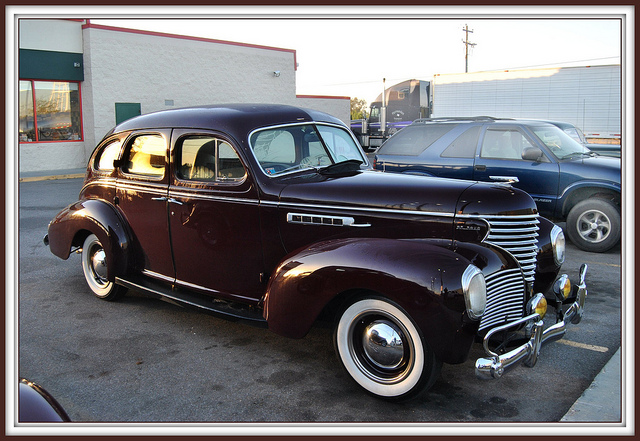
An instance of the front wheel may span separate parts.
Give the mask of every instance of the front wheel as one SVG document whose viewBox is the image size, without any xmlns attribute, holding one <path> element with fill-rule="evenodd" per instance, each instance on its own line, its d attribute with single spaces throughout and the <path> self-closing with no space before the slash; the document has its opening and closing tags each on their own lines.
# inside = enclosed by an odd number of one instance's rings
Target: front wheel
<svg viewBox="0 0 640 441">
<path fill-rule="evenodd" d="M 620 239 L 621 231 L 621 217 L 617 207 L 605 200 L 601 199 L 587 199 L 575 205 L 568 214 L 566 225 L 568 237 L 576 246 L 586 251 L 595 252 L 604 252 L 610 249 L 617 244 Z"/>
<path fill-rule="evenodd" d="M 98 298 L 109 301 L 115 300 L 122 297 L 126 292 L 126 288 L 116 284 L 107 279 L 107 258 L 106 251 L 99 240 L 96 235 L 92 234 L 85 239 L 82 249 L 82 266 L 84 275 L 88 285 L 91 290 Z"/>
<path fill-rule="evenodd" d="M 399 401 L 414 398 L 431 387 L 438 377 L 441 367 L 441 363 L 425 343 L 421 333 L 414 323 L 400 307 L 385 299 L 373 297 L 358 300 L 345 309 L 340 316 L 334 334 L 336 350 L 343 365 L 352 378 L 369 393 L 388 400 Z"/>
</svg>

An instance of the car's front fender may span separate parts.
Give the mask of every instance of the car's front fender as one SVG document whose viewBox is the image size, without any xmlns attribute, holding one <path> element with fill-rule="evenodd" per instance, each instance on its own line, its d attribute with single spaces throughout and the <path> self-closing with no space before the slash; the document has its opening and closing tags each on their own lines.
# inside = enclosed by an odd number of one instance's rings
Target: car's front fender
<svg viewBox="0 0 640 441">
<path fill-rule="evenodd" d="M 270 279 L 265 298 L 264 315 L 271 330 L 286 337 L 301 338 L 306 334 L 325 306 L 344 293 L 372 293 L 383 296 L 395 302 L 405 309 L 420 328 L 427 342 L 442 360 L 450 363 L 461 362 L 466 358 L 479 324 L 467 316 L 461 278 L 470 261 L 452 248 L 451 241 L 441 240 L 408 240 L 359 238 L 327 241 L 293 252 L 283 260 Z M 492 264 L 503 264 L 497 257 Z M 493 254 L 488 249 L 480 247 L 488 254 Z"/>
<path fill-rule="evenodd" d="M 92 199 L 78 201 L 61 211 L 49 224 L 47 237 L 51 252 L 55 255 L 66 260 L 69 256 L 72 248 L 82 246 L 83 239 L 90 234 L 95 234 L 105 249 L 107 257 L 108 279 L 113 281 L 115 276 L 125 274 L 128 266 L 128 257 L 130 246 L 130 240 L 124 223 L 114 207 L 102 200 Z"/>
</svg>

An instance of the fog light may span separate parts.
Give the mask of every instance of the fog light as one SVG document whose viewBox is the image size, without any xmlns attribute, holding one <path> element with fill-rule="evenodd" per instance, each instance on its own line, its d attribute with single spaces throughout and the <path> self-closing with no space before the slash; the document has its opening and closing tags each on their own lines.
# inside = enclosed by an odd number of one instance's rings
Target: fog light
<svg viewBox="0 0 640 441">
<path fill-rule="evenodd" d="M 566 300 L 569 296 L 571 292 L 571 284 L 569 278 L 566 274 L 561 275 L 555 282 L 553 286 L 553 291 L 557 298 L 561 301 Z"/>
<path fill-rule="evenodd" d="M 547 302 L 543 294 L 539 293 L 529 302 L 529 314 L 536 313 L 539 315 L 541 320 L 546 315 L 547 307 Z"/>
</svg>

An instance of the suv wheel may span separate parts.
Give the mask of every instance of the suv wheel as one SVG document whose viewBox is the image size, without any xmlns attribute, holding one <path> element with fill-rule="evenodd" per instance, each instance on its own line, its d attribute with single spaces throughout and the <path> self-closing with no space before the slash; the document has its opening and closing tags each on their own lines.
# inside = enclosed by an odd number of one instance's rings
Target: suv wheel
<svg viewBox="0 0 640 441">
<path fill-rule="evenodd" d="M 567 234 L 572 243 L 583 250 L 591 252 L 604 252 L 610 249 L 617 244 L 620 239 L 621 229 L 621 218 L 620 213 L 617 207 L 611 203 L 605 200 L 592 198 L 581 202 L 574 206 L 569 213 L 566 224 Z"/>
</svg>

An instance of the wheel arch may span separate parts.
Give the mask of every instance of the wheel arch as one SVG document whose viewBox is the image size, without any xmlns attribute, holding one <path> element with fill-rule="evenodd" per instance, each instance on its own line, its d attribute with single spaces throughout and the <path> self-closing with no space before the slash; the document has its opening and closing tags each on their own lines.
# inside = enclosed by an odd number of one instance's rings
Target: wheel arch
<svg viewBox="0 0 640 441">
<path fill-rule="evenodd" d="M 439 358 L 446 362 L 460 362 L 465 360 L 479 324 L 468 319 L 461 284 L 461 276 L 470 263 L 466 258 L 446 247 L 449 241 L 377 239 L 346 239 L 321 243 L 291 254 L 283 260 L 270 279 L 264 301 L 264 317 L 273 332 L 292 338 L 303 338 L 318 318 L 332 318 L 356 298 L 368 295 L 389 299 L 407 311 Z"/>
<path fill-rule="evenodd" d="M 606 185 L 594 183 L 583 183 L 568 188 L 564 191 L 561 197 L 562 205 L 561 215 L 564 220 L 568 215 L 568 214 L 575 205 L 581 201 L 591 198 L 597 198 L 607 200 L 613 202 L 617 207 L 621 207 L 621 197 L 620 188 L 613 185 Z"/>
<path fill-rule="evenodd" d="M 129 265 L 131 244 L 130 235 L 126 229 L 126 225 L 114 207 L 103 200 L 92 200 L 79 201 L 60 212 L 49 225 L 48 230 L 49 245 L 53 254 L 66 260 L 74 247 L 81 247 L 85 239 L 91 234 L 96 234 L 107 254 L 108 272 L 108 277 L 111 282 L 116 276 L 125 274 Z"/>
</svg>

